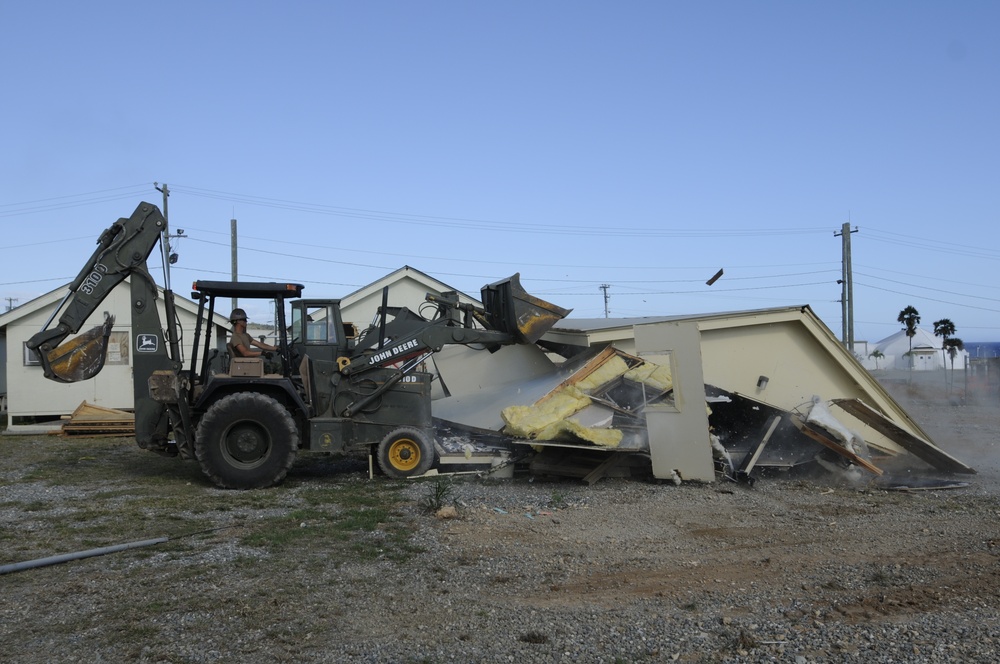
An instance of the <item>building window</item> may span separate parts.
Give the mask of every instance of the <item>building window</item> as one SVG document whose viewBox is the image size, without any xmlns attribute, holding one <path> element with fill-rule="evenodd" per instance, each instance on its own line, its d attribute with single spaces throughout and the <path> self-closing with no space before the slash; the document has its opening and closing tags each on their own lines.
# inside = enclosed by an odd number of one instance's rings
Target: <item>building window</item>
<svg viewBox="0 0 1000 664">
<path fill-rule="evenodd" d="M 41 364 L 40 358 L 37 351 L 28 348 L 25 341 L 23 347 L 23 366 L 40 366 Z"/>
<path fill-rule="evenodd" d="M 129 353 L 128 332 L 111 332 L 108 341 L 105 363 L 107 365 L 129 365 Z M 41 362 L 37 351 L 28 348 L 25 341 L 23 345 L 23 362 L 24 366 L 40 366 Z"/>
<path fill-rule="evenodd" d="M 129 365 L 129 337 L 127 332 L 119 331 L 110 333 L 106 358 L 105 365 Z"/>
</svg>

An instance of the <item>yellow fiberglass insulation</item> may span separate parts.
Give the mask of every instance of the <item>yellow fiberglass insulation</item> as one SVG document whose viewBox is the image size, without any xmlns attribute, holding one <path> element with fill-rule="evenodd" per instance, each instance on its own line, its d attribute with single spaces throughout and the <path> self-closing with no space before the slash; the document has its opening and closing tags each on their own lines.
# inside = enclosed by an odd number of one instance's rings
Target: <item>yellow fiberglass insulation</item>
<svg viewBox="0 0 1000 664">
<path fill-rule="evenodd" d="M 539 432 L 552 424 L 562 421 L 590 404 L 590 399 L 578 389 L 573 386 L 569 386 L 553 393 L 551 397 L 541 402 L 531 406 L 511 406 L 502 410 L 501 415 L 506 425 L 504 429 L 504 433 L 523 438 L 537 438 Z"/>
<path fill-rule="evenodd" d="M 512 406 L 504 409 L 501 414 L 506 424 L 503 432 L 517 437 L 542 440 L 559 440 L 573 442 L 586 442 L 607 447 L 615 447 L 619 445 L 623 436 L 622 432 L 614 429 L 596 428 L 588 428 L 569 418 L 590 404 L 590 399 L 575 386 L 570 385 L 554 392 L 550 397 L 532 406 Z"/>
<path fill-rule="evenodd" d="M 567 419 L 555 423 L 538 432 L 536 438 L 540 440 L 551 440 L 571 442 L 582 441 L 605 447 L 616 447 L 622 442 L 623 434 L 620 430 L 614 429 L 585 427 L 573 419 Z"/>
<path fill-rule="evenodd" d="M 630 370 L 624 374 L 625 378 L 643 383 L 661 391 L 665 391 L 672 388 L 672 377 L 669 368 L 665 366 L 647 362 Z"/>
<path fill-rule="evenodd" d="M 628 371 L 628 364 L 619 356 L 615 355 L 610 358 L 599 366 L 596 370 L 584 378 L 575 383 L 576 387 L 585 392 L 589 392 L 614 379 Z"/>
</svg>

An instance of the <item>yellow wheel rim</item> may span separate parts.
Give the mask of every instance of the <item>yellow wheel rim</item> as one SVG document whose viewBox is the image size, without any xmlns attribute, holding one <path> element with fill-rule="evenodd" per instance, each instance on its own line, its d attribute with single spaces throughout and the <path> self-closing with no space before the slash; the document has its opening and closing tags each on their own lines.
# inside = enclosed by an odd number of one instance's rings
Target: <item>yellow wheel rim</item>
<svg viewBox="0 0 1000 664">
<path fill-rule="evenodd" d="M 421 458 L 421 451 L 419 446 L 414 440 L 407 438 L 403 438 L 393 442 L 390 446 L 388 452 L 389 461 L 393 467 L 401 471 L 411 471 L 419 465 Z"/>
</svg>

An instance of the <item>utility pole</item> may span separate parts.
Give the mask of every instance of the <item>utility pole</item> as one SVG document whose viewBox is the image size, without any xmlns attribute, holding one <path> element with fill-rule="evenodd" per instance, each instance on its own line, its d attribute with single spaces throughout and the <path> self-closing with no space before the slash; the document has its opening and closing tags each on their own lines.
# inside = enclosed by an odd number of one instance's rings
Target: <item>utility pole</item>
<svg viewBox="0 0 1000 664">
<path fill-rule="evenodd" d="M 6 311 L 11 311 L 13 308 L 14 303 L 18 302 L 18 298 L 8 297 L 4 297 L 7 301 L 7 306 Z"/>
<path fill-rule="evenodd" d="M 237 220 L 234 218 L 231 219 L 231 269 L 232 273 L 231 280 L 234 282 L 238 281 L 238 261 Z M 234 297 L 232 300 L 232 309 L 238 308 L 238 298 Z"/>
<path fill-rule="evenodd" d="M 154 182 L 154 188 L 161 192 L 163 200 L 162 207 L 162 212 L 165 224 L 161 237 L 161 252 L 164 276 L 164 289 L 168 291 L 172 290 L 169 268 L 171 261 L 170 257 L 171 253 L 169 241 L 169 223 L 168 210 L 169 188 L 165 182 L 161 187 L 158 183 Z"/>
<path fill-rule="evenodd" d="M 609 295 L 608 290 L 611 286 L 608 284 L 603 284 L 598 288 L 603 291 L 604 305 L 604 317 L 607 318 L 609 317 Z"/>
<path fill-rule="evenodd" d="M 842 294 L 841 298 L 842 308 L 842 342 L 849 351 L 853 352 L 854 346 L 853 301 L 853 274 L 851 258 L 851 234 L 858 232 L 857 228 L 851 231 L 850 222 L 845 222 L 840 232 L 833 235 L 842 237 L 842 278 L 840 282 L 842 286 Z"/>
</svg>

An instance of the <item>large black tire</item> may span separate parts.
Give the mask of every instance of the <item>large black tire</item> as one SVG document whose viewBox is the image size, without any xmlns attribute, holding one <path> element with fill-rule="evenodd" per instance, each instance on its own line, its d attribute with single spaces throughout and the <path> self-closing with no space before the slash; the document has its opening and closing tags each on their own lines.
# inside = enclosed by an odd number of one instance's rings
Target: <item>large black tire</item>
<svg viewBox="0 0 1000 664">
<path fill-rule="evenodd" d="M 387 476 L 399 479 L 422 475 L 432 468 L 436 460 L 436 455 L 433 443 L 426 434 L 418 429 L 407 427 L 402 427 L 391 432 L 379 443 L 377 451 L 377 458 L 379 466 Z"/>
<path fill-rule="evenodd" d="M 250 391 L 226 396 L 210 406 L 198 425 L 195 442 L 195 453 L 204 473 L 221 488 L 244 489 L 268 487 L 281 482 L 294 462 L 299 445 L 299 436 L 293 419 L 286 409 L 273 398 Z"/>
</svg>

